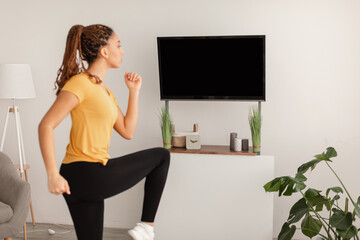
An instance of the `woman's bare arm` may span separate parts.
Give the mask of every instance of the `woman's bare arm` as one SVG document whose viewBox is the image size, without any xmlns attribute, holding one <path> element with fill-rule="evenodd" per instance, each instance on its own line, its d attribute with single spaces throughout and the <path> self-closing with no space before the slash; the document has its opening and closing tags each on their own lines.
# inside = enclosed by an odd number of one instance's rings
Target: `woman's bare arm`
<svg viewBox="0 0 360 240">
<path fill-rule="evenodd" d="M 61 91 L 53 104 L 41 121 L 38 127 L 39 141 L 41 151 L 47 172 L 48 178 L 49 191 L 56 194 L 59 194 L 66 191 L 70 193 L 67 182 L 61 179 L 58 170 L 55 153 L 54 134 L 53 135 L 54 130 L 70 111 L 78 105 L 79 101 L 77 97 L 72 93 L 65 91 Z"/>
<path fill-rule="evenodd" d="M 139 91 L 133 90 L 129 92 L 129 95 L 128 108 L 125 118 L 119 107 L 118 108 L 118 116 L 117 120 L 114 125 L 114 129 L 123 137 L 128 140 L 131 140 L 133 137 L 135 132 L 138 119 L 138 107 L 139 95 Z"/>
<path fill-rule="evenodd" d="M 127 112 L 125 117 L 118 106 L 118 118 L 115 123 L 114 128 L 120 135 L 129 140 L 133 138 L 136 129 L 138 118 L 138 112 L 139 94 L 142 83 L 142 78 L 138 74 L 134 73 L 128 73 L 126 72 L 124 77 L 126 85 L 129 89 L 129 98 Z"/>
</svg>

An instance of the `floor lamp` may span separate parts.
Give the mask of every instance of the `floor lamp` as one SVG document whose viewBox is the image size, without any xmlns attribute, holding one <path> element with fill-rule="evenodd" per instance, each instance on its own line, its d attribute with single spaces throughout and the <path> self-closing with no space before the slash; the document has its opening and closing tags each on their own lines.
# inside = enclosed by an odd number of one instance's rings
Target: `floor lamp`
<svg viewBox="0 0 360 240">
<path fill-rule="evenodd" d="M 27 183 L 28 181 L 27 174 L 26 170 L 31 167 L 26 164 L 21 126 L 19 108 L 15 104 L 15 99 L 28 99 L 35 98 L 36 96 L 32 77 L 30 65 L 28 64 L 0 64 L 0 99 L 12 99 L 12 106 L 9 106 L 6 114 L 6 118 L 3 132 L 1 141 L 0 150 L 2 153 L 4 144 L 6 133 L 9 115 L 9 113 L 14 113 L 17 133 L 17 141 L 19 157 L 19 167 L 15 163 L 15 167 L 20 171 L 21 178 L 23 178 L 23 174 L 25 171 L 25 176 Z M 35 225 L 31 199 L 30 202 L 30 206 L 33 224 Z M 26 226 L 24 223 L 24 230 Z"/>
</svg>

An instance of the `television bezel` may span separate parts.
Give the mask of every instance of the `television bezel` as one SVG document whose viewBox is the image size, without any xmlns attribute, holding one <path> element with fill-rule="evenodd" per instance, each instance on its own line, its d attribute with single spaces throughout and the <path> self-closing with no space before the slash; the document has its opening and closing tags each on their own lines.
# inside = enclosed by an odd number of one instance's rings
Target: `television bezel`
<svg viewBox="0 0 360 240">
<path fill-rule="evenodd" d="M 215 36 L 161 36 L 157 37 L 157 42 L 158 64 L 159 75 L 160 93 L 160 100 L 183 101 L 261 101 L 266 102 L 266 80 L 265 82 L 266 74 L 266 35 L 217 35 Z M 168 96 L 169 95 L 164 96 L 163 89 L 163 81 L 161 61 L 161 45 L 159 41 L 169 39 L 205 39 L 229 39 L 240 38 L 258 38 L 262 39 L 263 49 L 263 80 L 262 78 L 263 86 L 263 95 L 258 97 L 256 96 L 201 96 L 201 98 L 194 96 L 172 96 L 174 95 Z"/>
</svg>

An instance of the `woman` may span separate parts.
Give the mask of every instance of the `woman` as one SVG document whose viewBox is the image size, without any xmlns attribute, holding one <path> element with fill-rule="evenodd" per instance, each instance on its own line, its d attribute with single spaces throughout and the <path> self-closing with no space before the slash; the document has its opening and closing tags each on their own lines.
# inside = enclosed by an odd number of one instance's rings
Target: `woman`
<svg viewBox="0 0 360 240">
<path fill-rule="evenodd" d="M 105 76 L 109 68 L 120 68 L 123 53 L 118 36 L 111 28 L 100 24 L 87 26 L 75 25 L 69 31 L 62 65 L 59 70 L 55 84 L 57 98 L 39 124 L 39 142 L 48 177 L 48 188 L 50 192 L 57 195 L 62 194 L 68 206 L 74 225 L 78 240 L 102 240 L 103 228 L 104 199 L 120 193 L 130 188 L 146 177 L 144 199 L 141 220 L 134 228 L 128 231 L 129 235 L 136 240 L 154 240 L 153 223 L 166 180 L 170 161 L 169 151 L 161 147 L 147 149 L 119 157 L 110 158 L 108 150 L 113 127 L 124 138 L 130 140 L 134 135 L 138 117 L 138 101 L 142 80 L 138 74 L 125 72 L 125 82 L 129 90 L 129 99 L 126 117 L 121 111 L 112 92 L 104 83 Z M 69 142 L 59 172 L 55 156 L 53 131 L 70 111 L 72 122 Z M 88 62 L 88 69 L 85 69 L 82 59 Z M 77 61 L 77 50 L 81 59 Z"/>
</svg>

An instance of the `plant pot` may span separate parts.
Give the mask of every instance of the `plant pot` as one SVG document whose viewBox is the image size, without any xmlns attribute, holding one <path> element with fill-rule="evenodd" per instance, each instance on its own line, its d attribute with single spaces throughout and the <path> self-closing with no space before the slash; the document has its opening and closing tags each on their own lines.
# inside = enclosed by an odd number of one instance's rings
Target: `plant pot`
<svg viewBox="0 0 360 240">
<path fill-rule="evenodd" d="M 252 134 L 252 144 L 253 152 L 255 153 L 259 153 L 261 148 L 261 141 L 259 135 L 260 134 L 255 134 L 255 137 L 254 134 Z"/>
<path fill-rule="evenodd" d="M 253 152 L 256 153 L 260 152 L 261 146 L 259 145 L 254 145 L 253 143 Z"/>
<path fill-rule="evenodd" d="M 172 147 L 171 142 L 163 142 L 163 147 L 166 149 L 171 149 Z"/>
</svg>

